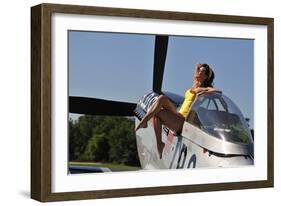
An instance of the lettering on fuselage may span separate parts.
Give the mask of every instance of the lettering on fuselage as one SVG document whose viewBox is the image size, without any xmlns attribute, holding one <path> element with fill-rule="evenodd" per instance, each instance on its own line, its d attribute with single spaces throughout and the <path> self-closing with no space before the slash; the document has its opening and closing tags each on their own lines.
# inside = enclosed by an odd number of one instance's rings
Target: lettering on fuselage
<svg viewBox="0 0 281 206">
<path fill-rule="evenodd" d="M 186 168 L 194 168 L 196 167 L 197 159 L 196 154 L 191 155 L 189 159 L 188 151 L 188 147 L 182 142 L 183 138 L 184 137 L 175 135 L 165 126 L 163 126 L 163 131 L 165 134 L 167 138 L 166 141 L 165 152 L 167 153 L 171 152 L 173 154 L 170 163 L 169 168 L 174 168 L 175 165 L 176 167 L 176 169 L 184 169 L 186 164 Z M 172 141 L 173 143 L 175 137 L 177 137 L 176 144 L 176 145 L 172 147 L 174 148 L 172 152 L 170 149 L 171 144 L 172 146 Z M 175 162 L 176 164 L 176 165 L 174 164 Z M 187 162 L 188 160 L 188 164 Z"/>
<path fill-rule="evenodd" d="M 181 150 L 179 154 L 178 162 L 177 163 L 177 167 L 175 168 L 179 169 L 183 169 L 185 164 L 187 160 L 186 161 L 187 157 L 187 146 L 184 144 L 182 144 L 182 146 Z M 196 166 L 196 156 L 194 153 L 190 158 L 189 160 L 186 168 L 195 168 Z"/>
<path fill-rule="evenodd" d="M 194 168 L 196 167 L 196 156 L 194 153 L 191 157 L 187 166 L 187 168 Z M 191 166 L 192 164 L 192 167 Z"/>
<path fill-rule="evenodd" d="M 182 169 L 184 166 L 184 164 L 186 160 L 187 152 L 187 148 L 185 144 L 183 144 L 182 148 L 179 154 L 178 162 L 177 163 L 177 167 L 175 168 L 179 169 Z"/>
</svg>

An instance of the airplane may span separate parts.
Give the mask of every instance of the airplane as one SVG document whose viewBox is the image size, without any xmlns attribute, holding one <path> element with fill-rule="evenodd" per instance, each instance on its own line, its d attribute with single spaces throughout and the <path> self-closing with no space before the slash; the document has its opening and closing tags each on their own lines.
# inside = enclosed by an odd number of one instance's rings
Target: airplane
<svg viewBox="0 0 281 206">
<path fill-rule="evenodd" d="M 142 169 L 179 169 L 209 167 L 228 167 L 250 165 L 254 165 L 254 159 L 253 138 L 249 129 L 246 121 L 239 109 L 230 99 L 223 94 L 217 93 L 210 93 L 206 94 L 202 94 L 196 98 L 191 107 L 187 118 L 183 126 L 182 134 L 176 134 L 164 125 L 162 129 L 162 140 L 165 144 L 161 160 L 158 154 L 155 135 L 151 121 L 148 122 L 148 128 L 141 129 L 136 132 L 136 139 L 139 157 Z M 84 97 L 69 96 L 69 112 L 72 113 L 96 115 L 105 115 L 134 117 L 136 125 L 142 119 L 150 107 L 160 94 L 165 94 L 179 109 L 183 100 L 182 96 L 169 92 L 162 91 L 162 84 L 169 37 L 165 35 L 156 35 L 155 40 L 152 90 L 141 98 L 138 103 L 131 103 Z M 80 169 L 75 167 L 75 174 Z"/>
<path fill-rule="evenodd" d="M 147 169 L 172 169 L 195 168 L 201 168 L 232 167 L 248 165 L 253 165 L 254 162 L 253 140 L 246 121 L 237 106 L 227 97 L 220 93 L 205 93 L 197 97 L 194 101 L 191 107 L 188 115 L 183 125 L 183 129 L 181 134 L 176 134 L 164 125 L 162 129 L 162 140 L 165 144 L 161 160 L 157 150 L 156 139 L 154 132 L 152 120 L 149 120 L 147 128 L 138 130 L 136 134 L 138 148 L 138 152 L 142 168 Z M 141 98 L 136 109 L 136 126 L 144 116 L 150 107 L 156 100 L 159 94 L 151 92 Z M 179 110 L 183 101 L 183 97 L 167 92 L 163 92 L 175 105 Z"/>
</svg>

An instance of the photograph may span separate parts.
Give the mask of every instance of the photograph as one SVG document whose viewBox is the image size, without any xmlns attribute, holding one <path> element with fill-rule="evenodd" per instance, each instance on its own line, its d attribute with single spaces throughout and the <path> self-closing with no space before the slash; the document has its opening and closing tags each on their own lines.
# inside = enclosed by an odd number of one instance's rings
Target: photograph
<svg viewBox="0 0 281 206">
<path fill-rule="evenodd" d="M 31 8 L 31 182 L 31 197 L 42 202 L 72 200 L 200 192 L 273 187 L 274 180 L 273 105 L 273 30 L 274 22 L 272 18 L 164 11 L 53 4 L 40 4 Z"/>
<path fill-rule="evenodd" d="M 254 165 L 254 49 L 254 39 L 183 36 L 104 32 L 68 30 L 68 88 L 69 102 L 68 135 L 68 174 L 169 169 L 181 169 L 241 167 Z"/>
</svg>

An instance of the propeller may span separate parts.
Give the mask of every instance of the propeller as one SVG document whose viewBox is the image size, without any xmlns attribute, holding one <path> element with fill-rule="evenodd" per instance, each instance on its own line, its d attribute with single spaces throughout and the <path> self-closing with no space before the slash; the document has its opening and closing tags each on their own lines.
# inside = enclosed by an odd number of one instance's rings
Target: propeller
<svg viewBox="0 0 281 206">
<path fill-rule="evenodd" d="M 164 72 L 165 63 L 168 46 L 168 36 L 161 35 L 157 35 L 155 39 L 154 59 L 153 80 L 153 91 L 157 93 L 161 93 L 162 84 Z"/>
<path fill-rule="evenodd" d="M 128 116 L 133 116 L 134 114 L 133 112 L 136 106 L 136 104 L 134 103 L 130 103 L 114 101 L 101 99 L 93 98 L 82 97 L 70 96 L 69 99 L 69 112 L 71 113 L 88 114 L 97 115 Z"/>
<path fill-rule="evenodd" d="M 115 101 L 93 98 L 73 96 L 69 96 L 69 113 L 87 114 L 94 115 L 127 116 L 134 116 L 134 110 L 138 104 L 132 103 Z M 168 36 L 160 35 L 156 35 L 155 40 L 154 56 L 153 79 L 153 91 L 157 93 L 161 93 L 162 83 L 164 71 L 165 61 L 167 52 L 168 44 Z"/>
</svg>

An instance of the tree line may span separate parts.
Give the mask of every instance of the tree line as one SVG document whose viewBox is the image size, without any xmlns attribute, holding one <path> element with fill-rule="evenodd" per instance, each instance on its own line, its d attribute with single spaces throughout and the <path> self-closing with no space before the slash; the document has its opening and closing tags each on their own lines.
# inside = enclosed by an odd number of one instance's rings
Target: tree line
<svg viewBox="0 0 281 206">
<path fill-rule="evenodd" d="M 125 117 L 109 116 L 101 116 L 83 115 L 85 116 L 80 116 L 77 120 L 69 119 L 69 161 L 81 161 L 104 162 L 111 162 L 115 163 L 128 165 L 133 166 L 140 166 L 139 160 L 137 152 L 136 139 L 134 129 L 134 120 Z"/>
</svg>

